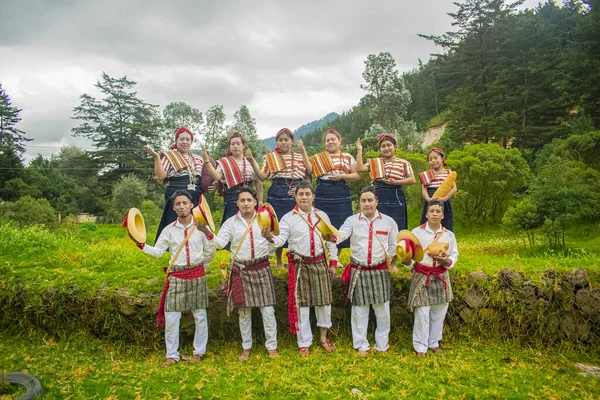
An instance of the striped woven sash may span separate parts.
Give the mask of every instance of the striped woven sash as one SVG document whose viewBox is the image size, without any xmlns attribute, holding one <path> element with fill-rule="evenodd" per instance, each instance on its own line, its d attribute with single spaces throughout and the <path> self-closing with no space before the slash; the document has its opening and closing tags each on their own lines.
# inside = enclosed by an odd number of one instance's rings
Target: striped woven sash
<svg viewBox="0 0 600 400">
<path fill-rule="evenodd" d="M 435 179 L 435 176 L 432 170 L 428 170 L 419 174 L 419 178 L 423 186 L 426 186 Z"/>
<path fill-rule="evenodd" d="M 188 163 L 181 153 L 174 151 L 168 151 L 163 153 L 163 155 L 173 167 L 177 173 L 183 169 L 187 169 L 189 167 Z"/>
<path fill-rule="evenodd" d="M 224 174 L 223 173 L 228 188 L 234 187 L 244 182 L 244 177 L 243 177 L 236 160 L 234 157 L 228 156 L 230 157 L 224 157 L 219 160 L 219 162 L 223 170 Z"/>
<path fill-rule="evenodd" d="M 286 167 L 285 163 L 282 157 L 279 153 L 275 152 L 273 152 L 265 155 L 265 162 L 266 162 L 269 169 L 270 173 L 274 174 L 275 173 L 285 169 Z"/>
<path fill-rule="evenodd" d="M 319 153 L 310 157 L 309 160 L 313 168 L 313 175 L 317 178 L 334 169 L 333 163 L 329 152 L 325 151 L 326 152 Z"/>
<path fill-rule="evenodd" d="M 375 180 L 385 178 L 384 164 L 383 160 L 380 158 L 370 158 L 372 159 L 368 159 L 369 165 L 369 169 L 371 180 Z"/>
</svg>

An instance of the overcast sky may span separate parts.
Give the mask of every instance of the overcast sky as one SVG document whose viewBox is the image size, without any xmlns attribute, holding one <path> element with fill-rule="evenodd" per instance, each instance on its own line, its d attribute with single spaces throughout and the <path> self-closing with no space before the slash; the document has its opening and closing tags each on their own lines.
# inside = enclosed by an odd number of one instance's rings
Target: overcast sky
<svg viewBox="0 0 600 400">
<path fill-rule="evenodd" d="M 137 82 L 138 96 L 145 101 L 159 105 L 161 111 L 170 102 L 183 101 L 204 112 L 213 104 L 223 104 L 229 121 L 239 105 L 246 104 L 256 120 L 259 136 L 271 137 L 282 127 L 296 128 L 332 112 L 340 113 L 354 106 L 364 94 L 360 87 L 365 58 L 368 54 L 390 51 L 401 73 L 414 68 L 420 58 L 424 62 L 438 50 L 416 34 L 439 34 L 451 29 L 448 13 L 457 10 L 450 0 L 376 0 L 351 2 L 347 0 L 263 0 L 259 1 L 197 0 L 180 1 L 130 0 L 77 1 L 73 0 L 0 0 L 0 81 L 16 107 L 23 109 L 19 126 L 34 141 L 27 144 L 26 160 L 39 153 L 47 156 L 70 142 L 90 149 L 90 144 L 83 139 L 71 137 L 71 128 L 77 124 L 71 119 L 73 107 L 79 105 L 79 96 L 84 93 L 98 95 L 94 86 L 103 71 L 113 77 L 125 76 Z M 534 7 L 540 0 L 526 0 L 525 6 Z"/>
</svg>

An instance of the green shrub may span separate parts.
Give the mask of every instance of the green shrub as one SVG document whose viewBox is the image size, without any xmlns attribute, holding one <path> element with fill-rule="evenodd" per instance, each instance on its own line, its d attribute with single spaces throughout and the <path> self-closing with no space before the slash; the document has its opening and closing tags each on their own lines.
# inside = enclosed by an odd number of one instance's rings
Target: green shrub
<svg viewBox="0 0 600 400">
<path fill-rule="evenodd" d="M 97 229 L 97 227 L 95 223 L 91 222 L 85 222 L 80 224 L 80 231 L 83 232 L 95 232 Z"/>
<path fill-rule="evenodd" d="M 6 202 L 0 205 L 0 213 L 10 220 L 22 226 L 35 225 L 41 225 L 52 226 L 57 223 L 57 218 L 55 210 L 52 207 L 47 199 L 35 199 L 30 196 L 24 196 L 14 202 Z"/>
<path fill-rule="evenodd" d="M 143 216 L 146 227 L 157 227 L 160 221 L 162 214 L 162 209 L 157 206 L 153 201 L 149 200 L 144 200 L 141 204 L 139 209 Z"/>
<path fill-rule="evenodd" d="M 464 150 L 453 151 L 448 158 L 449 168 L 458 172 L 457 191 L 455 198 L 456 219 L 471 225 L 484 221 L 494 222 L 500 220 L 514 194 L 521 190 L 528 184 L 530 177 L 530 169 L 525 160 L 518 149 L 506 149 L 496 144 L 478 144 L 465 146 Z"/>
</svg>

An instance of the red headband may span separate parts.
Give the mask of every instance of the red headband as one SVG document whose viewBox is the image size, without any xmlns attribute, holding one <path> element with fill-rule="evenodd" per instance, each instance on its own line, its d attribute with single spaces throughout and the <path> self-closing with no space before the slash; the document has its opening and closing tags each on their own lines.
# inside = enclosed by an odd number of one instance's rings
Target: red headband
<svg viewBox="0 0 600 400">
<path fill-rule="evenodd" d="M 442 158 L 443 162 L 443 166 L 446 167 L 447 165 L 445 161 L 446 157 L 444 151 L 438 148 L 434 147 L 429 150 L 427 154 L 428 156 L 431 152 L 435 152 L 439 154 Z"/>
<path fill-rule="evenodd" d="M 390 134 L 383 134 L 379 136 L 378 141 L 378 145 L 380 145 L 382 141 L 387 139 L 388 140 L 392 141 L 392 143 L 396 146 L 397 146 L 397 142 L 394 136 Z"/>
<path fill-rule="evenodd" d="M 340 141 L 342 141 L 342 137 L 340 133 L 336 130 L 332 128 L 331 128 L 327 130 L 324 135 L 324 137 L 325 139 L 328 134 L 334 134 L 338 137 Z"/>
<path fill-rule="evenodd" d="M 276 140 L 278 140 L 279 136 L 285 133 L 289 134 L 293 142 L 295 139 L 294 133 L 289 129 L 287 128 L 282 128 L 282 129 L 278 131 L 275 137 Z"/>
<path fill-rule="evenodd" d="M 179 135 L 184 132 L 189 134 L 191 137 L 191 139 L 192 143 L 194 139 L 194 135 L 188 128 L 184 127 L 181 127 L 176 131 L 175 136 L 175 141 L 177 141 Z M 176 142 L 169 147 L 172 149 L 176 149 Z"/>
</svg>

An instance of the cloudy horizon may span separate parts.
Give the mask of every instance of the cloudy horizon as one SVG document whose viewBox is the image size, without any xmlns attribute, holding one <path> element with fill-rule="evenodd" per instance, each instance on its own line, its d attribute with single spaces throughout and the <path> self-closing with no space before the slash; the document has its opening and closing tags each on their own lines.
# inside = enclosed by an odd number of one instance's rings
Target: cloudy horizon
<svg viewBox="0 0 600 400">
<path fill-rule="evenodd" d="M 400 73 L 416 68 L 419 59 L 426 63 L 430 54 L 441 51 L 430 42 L 416 35 L 420 33 L 438 35 L 453 28 L 448 13 L 457 10 L 450 0 L 423 0 L 417 4 L 406 0 L 379 0 L 351 5 L 339 0 L 312 2 L 279 1 L 269 0 L 254 4 L 237 0 L 216 2 L 200 1 L 107 1 L 101 2 L 66 0 L 54 2 L 36 1 L 4 2 L 0 3 L 1 15 L 11 15 L 0 26 L 0 82 L 14 105 L 22 110 L 19 126 L 33 141 L 27 143 L 26 162 L 39 153 L 47 157 L 69 143 L 91 149 L 90 141 L 72 136 L 71 129 L 79 124 L 71 118 L 82 94 L 87 93 L 99 98 L 95 86 L 103 71 L 112 77 L 126 76 L 135 81 L 139 98 L 163 109 L 170 102 L 182 101 L 204 112 L 214 104 L 223 104 L 229 123 L 239 105 L 247 105 L 256 122 L 260 138 L 272 137 L 281 127 L 297 128 L 332 112 L 342 113 L 355 105 L 365 93 L 360 87 L 367 54 L 389 51 L 395 59 Z M 540 0 L 527 0 L 523 7 L 534 8 Z"/>
</svg>

